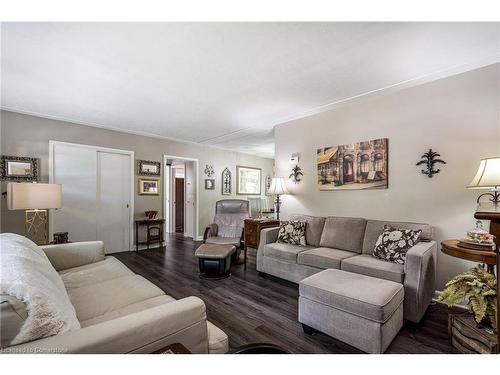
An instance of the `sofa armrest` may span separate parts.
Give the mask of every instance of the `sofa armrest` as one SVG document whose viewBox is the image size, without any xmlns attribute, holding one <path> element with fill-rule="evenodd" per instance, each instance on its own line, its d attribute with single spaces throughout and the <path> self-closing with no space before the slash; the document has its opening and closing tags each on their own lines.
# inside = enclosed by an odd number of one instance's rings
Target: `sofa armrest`
<svg viewBox="0 0 500 375">
<path fill-rule="evenodd" d="M 123 353 L 150 353 L 178 341 L 194 353 L 208 353 L 208 338 L 205 303 L 200 299 L 193 296 L 168 303 L 80 329 L 18 345 L 4 348 L 4 353 L 102 353 L 106 354 Z"/>
<path fill-rule="evenodd" d="M 50 245 L 41 246 L 51 263 L 57 271 L 80 266 L 104 260 L 105 256 L 104 245 L 102 241 L 87 241 L 85 242 L 80 242 Z"/>
<path fill-rule="evenodd" d="M 217 236 L 218 229 L 218 225 L 214 223 L 213 223 L 206 227 L 203 238 L 203 242 L 205 243 L 206 239 L 210 238 L 208 237 L 213 237 Z"/>
<path fill-rule="evenodd" d="M 256 267 L 258 271 L 262 271 L 263 267 L 263 249 L 266 244 L 276 242 L 278 237 L 279 227 L 273 227 L 271 228 L 266 228 L 261 230 L 259 246 L 257 250 L 257 258 Z"/>
<path fill-rule="evenodd" d="M 405 318 L 411 321 L 418 323 L 423 316 L 435 293 L 435 280 L 437 249 L 437 245 L 434 240 L 429 242 L 420 242 L 408 250 L 406 255 L 404 287 L 405 291 L 404 306 Z"/>
</svg>

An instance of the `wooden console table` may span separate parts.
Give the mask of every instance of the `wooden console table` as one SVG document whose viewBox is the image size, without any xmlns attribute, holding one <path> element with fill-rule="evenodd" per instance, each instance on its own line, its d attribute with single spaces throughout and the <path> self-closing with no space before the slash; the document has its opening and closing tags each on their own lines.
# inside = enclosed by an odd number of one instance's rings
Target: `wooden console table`
<svg viewBox="0 0 500 375">
<path fill-rule="evenodd" d="M 163 235 L 164 229 L 165 219 L 136 219 L 135 222 L 135 232 L 136 250 L 137 253 L 139 249 L 139 244 L 146 244 L 148 250 L 151 243 L 158 242 L 161 248 L 163 241 Z M 139 241 L 139 227 L 144 226 L 146 227 L 146 241 Z M 158 235 L 151 235 L 151 230 L 153 227 L 157 227 L 159 232 Z"/>
<path fill-rule="evenodd" d="M 245 219 L 244 222 L 244 266 L 246 270 L 247 252 L 247 248 L 249 247 L 257 249 L 259 247 L 261 230 L 265 228 L 278 227 L 280 223 L 280 220 L 270 219 Z"/>
</svg>

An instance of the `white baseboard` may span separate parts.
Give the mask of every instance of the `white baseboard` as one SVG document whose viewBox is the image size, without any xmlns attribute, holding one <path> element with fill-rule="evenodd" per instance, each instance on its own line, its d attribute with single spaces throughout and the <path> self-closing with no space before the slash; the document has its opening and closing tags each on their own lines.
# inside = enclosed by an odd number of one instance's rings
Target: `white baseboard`
<svg viewBox="0 0 500 375">
<path fill-rule="evenodd" d="M 436 290 L 433 298 L 432 301 L 435 302 L 439 303 L 437 300 L 440 295 L 441 295 L 442 291 L 438 290 Z M 463 301 L 459 304 L 455 305 L 455 307 L 467 310 L 468 309 L 465 301 Z"/>
</svg>

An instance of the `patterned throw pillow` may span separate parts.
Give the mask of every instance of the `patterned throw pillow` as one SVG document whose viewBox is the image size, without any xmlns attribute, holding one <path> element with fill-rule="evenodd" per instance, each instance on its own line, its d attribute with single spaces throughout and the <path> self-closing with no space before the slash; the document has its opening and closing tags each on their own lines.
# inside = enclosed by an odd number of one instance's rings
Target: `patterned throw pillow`
<svg viewBox="0 0 500 375">
<path fill-rule="evenodd" d="M 306 244 L 305 234 L 306 226 L 306 221 L 281 221 L 278 234 L 278 242 L 305 246 Z"/>
<path fill-rule="evenodd" d="M 410 230 L 396 229 L 385 224 L 384 228 L 377 241 L 372 255 L 383 260 L 400 264 L 405 264 L 406 254 L 409 249 L 417 243 L 422 232 L 422 230 Z"/>
</svg>

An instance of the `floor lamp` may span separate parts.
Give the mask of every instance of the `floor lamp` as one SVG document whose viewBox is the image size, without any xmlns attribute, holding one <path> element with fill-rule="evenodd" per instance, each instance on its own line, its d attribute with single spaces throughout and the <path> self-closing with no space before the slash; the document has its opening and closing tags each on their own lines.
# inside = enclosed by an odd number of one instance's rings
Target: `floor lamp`
<svg viewBox="0 0 500 375">
<path fill-rule="evenodd" d="M 62 204 L 62 185 L 58 184 L 30 183 L 8 183 L 7 188 L 7 206 L 9 210 L 25 210 L 25 236 L 40 246 L 48 243 L 48 209 L 55 208 L 61 208 Z"/>
<path fill-rule="evenodd" d="M 289 194 L 288 190 L 286 186 L 286 182 L 284 178 L 282 177 L 274 177 L 276 178 L 272 178 L 272 179 L 269 190 L 268 189 L 269 194 L 277 195 L 276 196 L 276 201 L 275 199 L 276 209 L 276 219 L 279 220 L 281 202 L 280 197 L 280 195 L 287 194 Z"/>
</svg>

